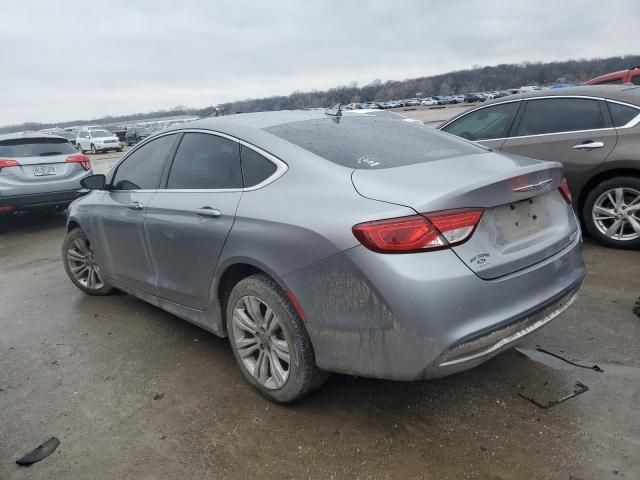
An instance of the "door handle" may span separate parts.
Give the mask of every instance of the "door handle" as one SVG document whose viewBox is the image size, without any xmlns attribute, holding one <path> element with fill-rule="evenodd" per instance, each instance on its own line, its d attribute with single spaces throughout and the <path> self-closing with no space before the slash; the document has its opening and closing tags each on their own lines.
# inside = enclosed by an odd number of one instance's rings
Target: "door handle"
<svg viewBox="0 0 640 480">
<path fill-rule="evenodd" d="M 128 207 L 129 209 L 139 211 L 139 210 L 143 210 L 144 206 L 139 202 L 136 201 L 129 204 Z"/>
<path fill-rule="evenodd" d="M 575 145 L 571 148 L 578 150 L 590 150 L 604 147 L 604 143 L 599 141 L 589 141 Z"/>
<path fill-rule="evenodd" d="M 195 211 L 198 215 L 213 218 L 217 218 L 221 217 L 221 213 L 220 211 L 209 206 L 205 206 L 197 209 Z"/>
</svg>

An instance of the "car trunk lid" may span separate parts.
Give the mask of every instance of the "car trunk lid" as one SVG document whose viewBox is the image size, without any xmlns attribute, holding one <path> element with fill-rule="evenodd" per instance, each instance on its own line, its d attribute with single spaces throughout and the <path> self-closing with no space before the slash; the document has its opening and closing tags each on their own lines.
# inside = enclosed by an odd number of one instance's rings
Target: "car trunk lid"
<svg viewBox="0 0 640 480">
<path fill-rule="evenodd" d="M 356 191 L 368 198 L 407 206 L 419 213 L 428 213 L 459 208 L 483 208 L 484 212 L 475 232 L 469 240 L 452 248 L 462 261 L 482 279 L 493 279 L 530 266 L 549 257 L 570 243 L 577 234 L 578 226 L 571 208 L 558 190 L 562 177 L 562 168 L 560 163 L 542 162 L 517 156 L 488 152 L 393 168 L 372 170 L 356 169 L 351 176 Z"/>
</svg>

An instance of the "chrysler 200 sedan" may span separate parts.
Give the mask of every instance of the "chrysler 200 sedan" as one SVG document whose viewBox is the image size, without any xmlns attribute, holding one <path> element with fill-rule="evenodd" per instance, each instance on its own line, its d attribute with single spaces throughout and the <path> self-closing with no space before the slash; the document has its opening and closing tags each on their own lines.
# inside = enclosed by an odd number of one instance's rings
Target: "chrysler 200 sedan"
<svg viewBox="0 0 640 480">
<path fill-rule="evenodd" d="M 91 192 L 71 205 L 62 255 L 71 282 L 89 295 L 105 295 L 118 288 L 228 339 L 243 376 L 265 397 L 283 403 L 294 401 L 320 386 L 330 372 L 399 380 L 436 378 L 476 366 L 557 317 L 573 303 L 585 272 L 581 256 L 582 240 L 560 164 L 497 153 L 457 137 L 394 119 L 334 111 L 294 111 L 236 115 L 183 124 L 149 138 L 127 153 L 107 176 L 93 175 L 82 182 Z"/>
</svg>

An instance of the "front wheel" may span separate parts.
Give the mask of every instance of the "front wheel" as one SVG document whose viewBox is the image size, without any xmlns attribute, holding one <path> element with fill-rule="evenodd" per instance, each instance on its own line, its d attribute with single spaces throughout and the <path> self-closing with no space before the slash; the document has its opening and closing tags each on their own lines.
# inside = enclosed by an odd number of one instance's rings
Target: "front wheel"
<svg viewBox="0 0 640 480">
<path fill-rule="evenodd" d="M 91 153 L 95 155 L 96 153 L 97 155 L 97 150 L 94 144 L 91 144 Z"/>
<path fill-rule="evenodd" d="M 299 315 L 280 287 L 266 275 L 257 274 L 241 280 L 233 289 L 227 301 L 226 314 L 227 329 L 232 350 L 244 377 L 265 397 L 277 403 L 288 403 L 298 400 L 322 384 L 326 378 L 326 374 L 320 371 L 315 364 L 315 355 L 310 339 Z"/>
<path fill-rule="evenodd" d="M 108 295 L 114 290 L 102 277 L 99 266 L 98 266 L 89 240 L 84 232 L 80 228 L 70 231 L 66 236 L 62 248 L 62 257 L 65 270 L 70 279 L 74 284 L 78 288 L 88 295 Z"/>
<path fill-rule="evenodd" d="M 615 177 L 599 184 L 587 194 L 582 211 L 582 215 L 585 227 L 589 234 L 597 241 L 606 246 L 623 249 L 640 249 L 640 178 L 634 177 Z"/>
</svg>

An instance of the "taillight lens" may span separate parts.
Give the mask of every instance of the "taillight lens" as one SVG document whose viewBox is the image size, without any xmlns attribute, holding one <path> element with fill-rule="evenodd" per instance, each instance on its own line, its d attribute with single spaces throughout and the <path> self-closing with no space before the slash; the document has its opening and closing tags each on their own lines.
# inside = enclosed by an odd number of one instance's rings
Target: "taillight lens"
<svg viewBox="0 0 640 480">
<path fill-rule="evenodd" d="M 85 170 L 89 170 L 91 167 L 90 161 L 89 157 L 88 157 L 84 155 L 70 155 L 66 160 L 66 162 L 71 163 L 80 163 L 84 169 Z"/>
<path fill-rule="evenodd" d="M 352 229 L 355 236 L 363 245 L 371 250 L 382 253 L 405 253 L 435 250 L 445 248 L 462 243 L 470 238 L 480 220 L 482 213 L 482 209 L 460 209 L 370 222 L 359 224 Z"/>
<path fill-rule="evenodd" d="M 0 170 L 1 172 L 3 168 L 8 167 L 20 166 L 19 162 L 15 160 L 9 159 L 0 159 Z"/>
<path fill-rule="evenodd" d="M 572 195 L 566 179 L 564 177 L 558 188 L 566 201 L 568 204 L 572 204 Z"/>
</svg>

